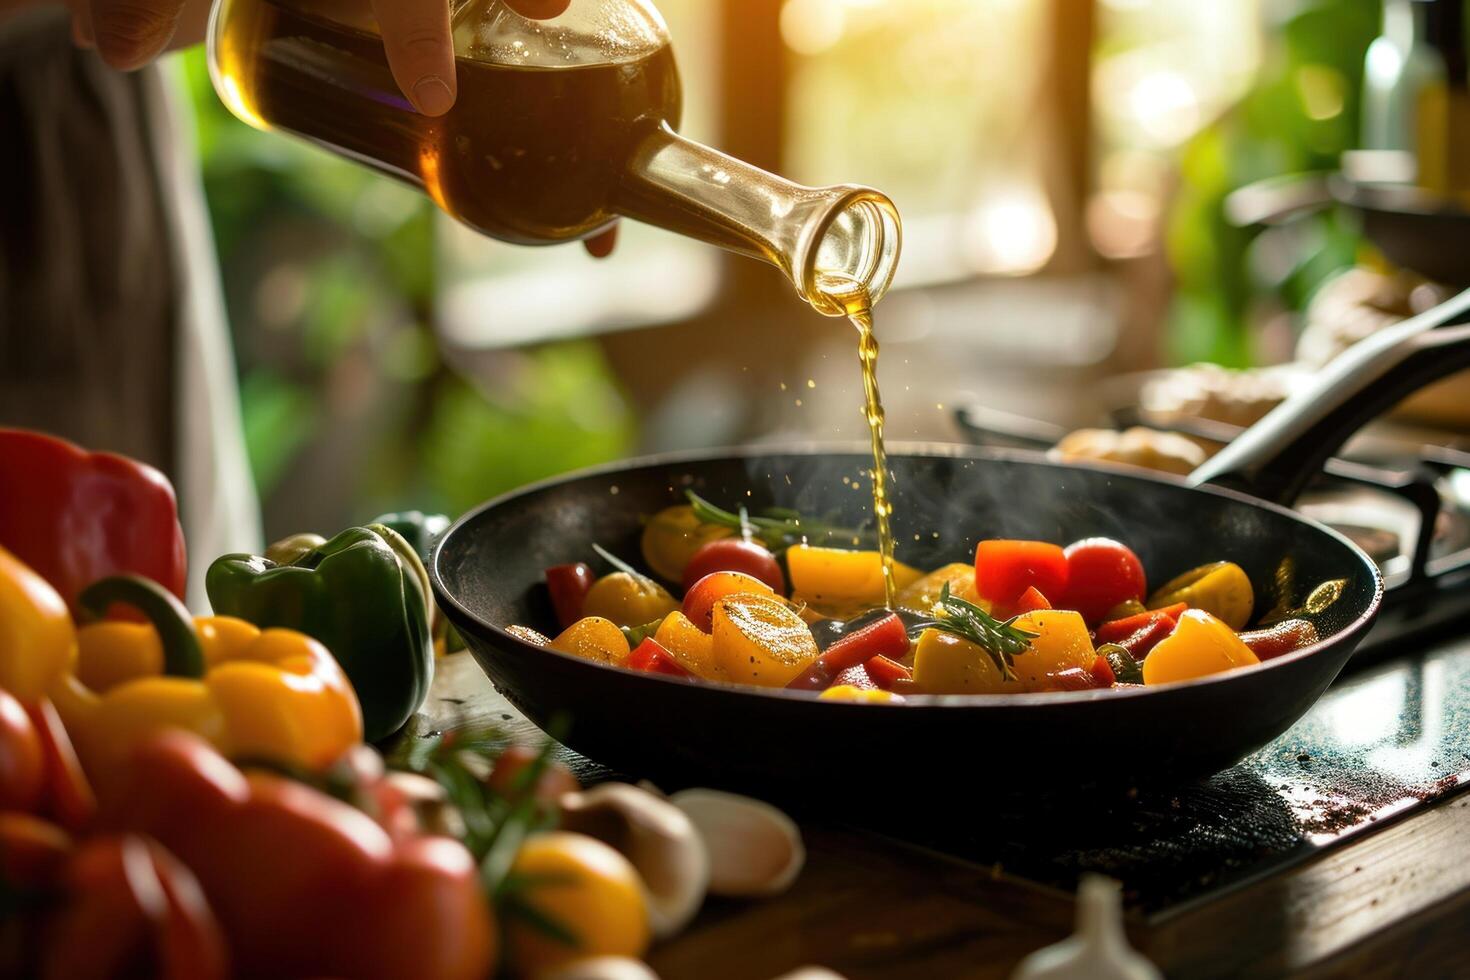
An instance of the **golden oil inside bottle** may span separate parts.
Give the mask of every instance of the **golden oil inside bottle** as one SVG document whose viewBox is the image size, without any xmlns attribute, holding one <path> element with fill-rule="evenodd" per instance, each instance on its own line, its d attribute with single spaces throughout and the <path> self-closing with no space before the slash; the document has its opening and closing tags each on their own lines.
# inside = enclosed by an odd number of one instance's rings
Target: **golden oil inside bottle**
<svg viewBox="0 0 1470 980">
<path fill-rule="evenodd" d="M 445 211 L 484 234 L 521 245 L 583 239 L 614 220 L 613 198 L 635 148 L 649 131 L 664 121 L 676 128 L 681 112 L 680 88 L 673 53 L 667 44 L 638 60 L 559 68 L 508 67 L 459 56 L 457 63 L 458 94 L 454 108 L 439 118 L 420 116 L 401 94 L 386 63 L 381 40 L 366 25 L 350 26 L 267 0 L 222 0 L 212 37 L 217 89 L 235 114 L 257 128 L 290 131 L 423 188 Z"/>
<path fill-rule="evenodd" d="M 896 589 L 894 575 L 894 543 L 891 528 L 892 505 L 889 496 L 889 477 L 884 440 L 885 417 L 877 376 L 879 345 L 875 336 L 871 300 L 866 286 L 851 277 L 827 273 L 818 273 L 817 284 L 820 294 L 840 305 L 859 334 L 859 357 L 863 383 L 864 399 L 863 414 L 869 430 L 873 464 L 871 474 L 873 509 L 878 538 L 886 606 L 893 609 L 896 605 Z"/>
</svg>

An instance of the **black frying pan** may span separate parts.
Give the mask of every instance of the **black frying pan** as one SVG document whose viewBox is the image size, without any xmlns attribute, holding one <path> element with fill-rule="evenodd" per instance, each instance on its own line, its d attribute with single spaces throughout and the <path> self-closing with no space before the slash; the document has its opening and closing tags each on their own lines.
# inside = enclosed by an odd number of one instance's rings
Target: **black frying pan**
<svg viewBox="0 0 1470 980">
<path fill-rule="evenodd" d="M 1306 711 L 1335 677 L 1377 613 L 1383 587 L 1374 564 L 1345 538 L 1282 507 L 1348 434 L 1397 393 L 1470 361 L 1469 292 L 1362 343 L 1322 373 L 1315 391 L 1289 400 L 1187 481 L 1046 461 L 1036 455 L 955 447 L 900 449 L 890 457 L 895 479 L 895 527 L 901 558 L 921 567 L 970 558 L 977 538 L 998 536 L 1065 541 L 1102 533 L 1133 545 L 1155 583 L 1209 560 L 1230 559 L 1242 565 L 1258 589 L 1258 614 L 1280 601 L 1291 607 L 1323 581 L 1342 580 L 1341 596 L 1318 619 L 1323 642 L 1255 668 L 1159 688 L 1019 695 L 913 697 L 895 706 L 819 701 L 809 694 L 696 684 L 603 666 L 517 641 L 502 628 L 517 622 L 551 632 L 554 623 L 540 581 L 545 566 L 590 558 L 592 541 L 636 557 L 641 518 L 681 499 L 686 486 L 723 504 L 781 505 L 858 522 L 868 515 L 864 452 L 814 449 L 701 453 L 622 463 L 519 490 L 467 513 L 440 540 L 429 569 L 439 600 L 498 689 L 543 728 L 559 713 L 570 718 L 569 746 L 616 769 L 661 780 L 763 789 L 925 791 L 925 799 L 971 794 L 977 777 L 988 787 L 1121 785 L 1206 774 L 1228 766 L 1281 733 Z M 1257 496 L 1213 484 L 1255 488 Z"/>
</svg>

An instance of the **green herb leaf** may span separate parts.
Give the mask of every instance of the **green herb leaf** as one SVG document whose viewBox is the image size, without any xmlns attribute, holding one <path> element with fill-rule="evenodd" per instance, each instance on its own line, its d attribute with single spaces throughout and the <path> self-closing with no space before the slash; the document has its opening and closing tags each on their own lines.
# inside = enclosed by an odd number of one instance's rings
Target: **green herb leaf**
<svg viewBox="0 0 1470 980">
<path fill-rule="evenodd" d="M 873 533 L 858 530 L 804 517 L 799 512 L 784 508 L 771 508 L 762 515 L 750 516 L 743 507 L 738 514 L 717 507 L 691 490 L 686 490 L 686 496 L 696 517 L 703 523 L 727 527 L 759 540 L 774 552 L 798 543 L 855 545 L 873 542 Z"/>
<path fill-rule="evenodd" d="M 1014 657 L 1029 650 L 1031 640 L 1038 635 L 1014 626 L 1017 616 L 1001 622 L 979 606 L 952 594 L 947 581 L 943 586 L 936 607 L 937 617 L 909 626 L 910 636 L 916 635 L 926 629 L 933 629 L 959 637 L 979 647 L 989 655 L 1006 681 L 1018 680 L 1014 668 Z"/>
<path fill-rule="evenodd" d="M 591 546 L 594 551 L 617 571 L 626 573 L 640 581 L 652 583 L 654 581 L 647 575 L 639 571 L 629 564 L 595 542 Z"/>
</svg>

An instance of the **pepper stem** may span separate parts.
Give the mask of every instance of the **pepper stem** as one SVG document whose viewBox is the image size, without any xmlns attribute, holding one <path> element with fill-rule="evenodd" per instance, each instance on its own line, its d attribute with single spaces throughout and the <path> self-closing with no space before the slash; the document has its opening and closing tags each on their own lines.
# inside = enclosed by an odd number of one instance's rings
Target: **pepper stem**
<svg viewBox="0 0 1470 980">
<path fill-rule="evenodd" d="M 205 672 L 205 662 L 202 648 L 189 613 L 180 600 L 158 583 L 138 575 L 120 575 L 102 579 L 83 590 L 78 599 L 80 605 L 92 618 L 101 619 L 112 605 L 121 604 L 137 609 L 147 618 L 159 636 L 163 652 L 163 673 L 168 676 L 187 678 L 202 678 Z"/>
</svg>

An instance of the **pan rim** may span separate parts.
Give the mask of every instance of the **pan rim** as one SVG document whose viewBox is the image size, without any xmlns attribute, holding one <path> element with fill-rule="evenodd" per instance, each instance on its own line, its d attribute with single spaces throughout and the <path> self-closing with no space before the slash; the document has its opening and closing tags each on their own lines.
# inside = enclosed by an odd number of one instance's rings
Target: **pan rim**
<svg viewBox="0 0 1470 980">
<path fill-rule="evenodd" d="M 460 529 L 482 513 L 547 489 L 593 477 L 647 468 L 728 459 L 784 455 L 866 454 L 870 447 L 858 441 L 805 441 L 683 450 L 644 455 L 583 468 L 512 489 L 471 508 L 454 521 L 436 541 L 428 568 L 435 595 L 459 617 L 491 630 L 504 643 L 580 665 L 613 671 L 649 682 L 758 698 L 863 708 L 920 709 L 1076 704 L 1153 696 L 1233 682 L 1326 652 L 1367 630 L 1378 616 L 1385 590 L 1382 574 L 1371 558 L 1343 534 L 1292 509 L 1231 488 L 1190 483 L 1187 478 L 1118 464 L 1055 461 L 1034 450 L 922 441 L 896 441 L 889 445 L 889 458 L 942 458 L 1013 461 L 1061 471 L 1085 470 L 1207 494 L 1273 512 L 1337 541 L 1368 570 L 1375 585 L 1369 603 L 1355 618 L 1331 636 L 1303 648 L 1250 667 L 1166 684 L 1081 691 L 1026 692 L 1010 694 L 905 694 L 903 702 L 850 702 L 821 698 L 814 692 L 690 680 L 602 664 L 524 641 L 473 612 L 449 591 L 439 568 L 444 546 Z"/>
</svg>

